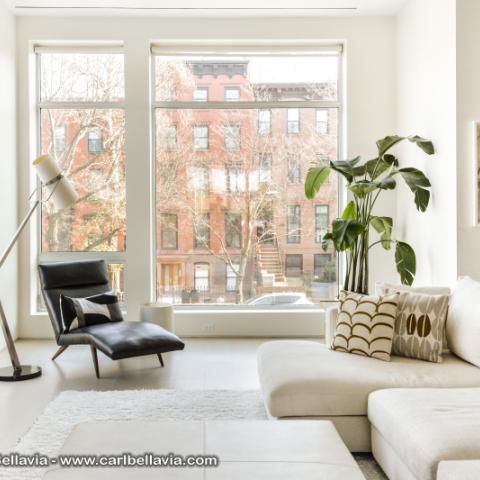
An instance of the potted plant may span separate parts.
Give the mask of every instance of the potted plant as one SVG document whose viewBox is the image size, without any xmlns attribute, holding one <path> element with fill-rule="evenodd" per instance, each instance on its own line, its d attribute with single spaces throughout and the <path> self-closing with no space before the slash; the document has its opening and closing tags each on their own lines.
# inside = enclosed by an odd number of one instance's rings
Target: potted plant
<svg viewBox="0 0 480 480">
<path fill-rule="evenodd" d="M 416 271 L 416 259 L 414 249 L 406 243 L 392 238 L 393 222 L 392 217 L 375 216 L 372 212 L 379 197 L 383 191 L 395 189 L 399 178 L 404 180 L 414 195 L 414 201 L 417 209 L 423 213 L 427 208 L 430 198 L 430 182 L 423 172 L 415 168 L 399 168 L 398 158 L 388 152 L 396 144 L 407 139 L 429 155 L 435 154 L 432 142 L 418 136 L 403 137 L 396 135 L 385 137 L 377 142 L 378 156 L 360 165 L 361 158 L 357 157 L 352 160 L 331 161 L 328 166 L 313 167 L 309 170 L 305 182 L 305 196 L 311 200 L 315 197 L 333 170 L 345 177 L 347 188 L 354 198 L 346 206 L 341 217 L 334 220 L 329 231 L 323 236 L 322 246 L 325 251 L 331 243 L 336 252 L 344 252 L 346 257 L 346 273 L 343 289 L 364 294 L 368 293 L 369 262 L 369 252 L 375 245 L 382 245 L 384 249 L 389 250 L 395 245 L 395 255 L 396 267 L 403 284 L 412 285 Z M 370 236 L 372 227 L 380 237 L 371 243 Z"/>
</svg>

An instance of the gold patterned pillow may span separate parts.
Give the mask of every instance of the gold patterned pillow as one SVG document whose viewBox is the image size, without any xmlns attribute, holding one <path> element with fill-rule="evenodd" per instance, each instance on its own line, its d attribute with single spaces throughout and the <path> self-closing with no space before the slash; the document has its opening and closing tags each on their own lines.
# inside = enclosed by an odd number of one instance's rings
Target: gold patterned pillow
<svg viewBox="0 0 480 480">
<path fill-rule="evenodd" d="M 367 356 L 386 361 L 390 361 L 393 335 L 399 295 L 398 293 L 385 296 L 370 296 L 349 292 L 342 291 L 339 296 L 340 306 L 334 338 L 330 349 L 334 350 Z"/>
<path fill-rule="evenodd" d="M 442 362 L 442 352 L 444 347 L 445 327 L 449 303 L 449 295 L 432 295 L 399 291 L 400 295 L 393 341 L 392 353 L 396 355 L 438 363 Z M 382 293 L 389 294 L 394 292 L 394 287 L 384 287 Z"/>
</svg>

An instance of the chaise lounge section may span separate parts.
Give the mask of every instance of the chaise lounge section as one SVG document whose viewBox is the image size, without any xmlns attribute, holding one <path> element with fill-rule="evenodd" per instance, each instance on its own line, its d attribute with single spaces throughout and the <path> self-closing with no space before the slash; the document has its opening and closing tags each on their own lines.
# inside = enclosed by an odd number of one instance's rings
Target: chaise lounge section
<svg viewBox="0 0 480 480">
<path fill-rule="evenodd" d="M 106 265 L 103 260 L 87 260 L 83 261 L 46 263 L 38 266 L 42 292 L 59 348 L 51 360 L 54 360 L 66 350 L 70 345 L 90 345 L 96 376 L 100 379 L 100 374 L 97 355 L 97 349 L 113 360 L 149 355 L 157 355 L 162 368 L 164 364 L 162 353 L 178 350 L 183 350 L 184 344 L 177 336 L 155 324 L 144 322 L 136 322 L 122 321 L 97 324 L 66 331 L 60 306 L 60 298 L 62 294 L 76 298 L 89 296 L 107 292 L 111 290 Z"/>
</svg>

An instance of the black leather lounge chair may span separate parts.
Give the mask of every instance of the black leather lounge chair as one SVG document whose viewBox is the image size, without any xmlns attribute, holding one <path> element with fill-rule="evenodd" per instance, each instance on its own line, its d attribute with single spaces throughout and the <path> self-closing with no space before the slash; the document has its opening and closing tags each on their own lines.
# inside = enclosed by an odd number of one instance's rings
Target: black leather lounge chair
<svg viewBox="0 0 480 480">
<path fill-rule="evenodd" d="M 64 328 L 60 306 L 60 294 L 74 298 L 85 297 L 110 291 L 110 287 L 105 262 L 101 260 L 82 261 L 41 264 L 38 267 L 43 296 L 53 327 L 57 343 L 60 347 L 51 360 L 54 360 L 71 345 L 85 344 L 90 345 L 96 376 L 100 378 L 97 354 L 97 349 L 113 360 L 148 355 L 157 355 L 162 368 L 164 365 L 161 353 L 184 349 L 184 344 L 177 336 L 152 323 L 123 321 L 98 324 L 75 329 L 67 333 Z"/>
</svg>

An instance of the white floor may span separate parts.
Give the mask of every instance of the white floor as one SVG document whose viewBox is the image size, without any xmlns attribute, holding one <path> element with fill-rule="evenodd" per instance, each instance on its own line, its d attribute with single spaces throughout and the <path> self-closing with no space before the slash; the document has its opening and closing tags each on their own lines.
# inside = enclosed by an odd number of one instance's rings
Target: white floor
<svg viewBox="0 0 480 480">
<path fill-rule="evenodd" d="M 165 367 L 161 369 L 157 358 L 153 356 L 117 361 L 112 361 L 99 352 L 101 379 L 96 379 L 88 346 L 73 346 L 68 349 L 53 363 L 50 359 L 57 348 L 53 341 L 18 341 L 16 344 L 22 363 L 40 365 L 43 370 L 43 376 L 37 379 L 15 383 L 0 383 L 0 452 L 9 451 L 50 401 L 60 392 L 66 390 L 108 390 L 131 389 L 259 389 L 256 365 L 256 351 L 258 346 L 269 339 L 184 339 L 186 344 L 185 350 L 164 355 Z M 8 365 L 9 361 L 6 351 L 1 351 L 0 356 L 0 366 Z"/>
</svg>

